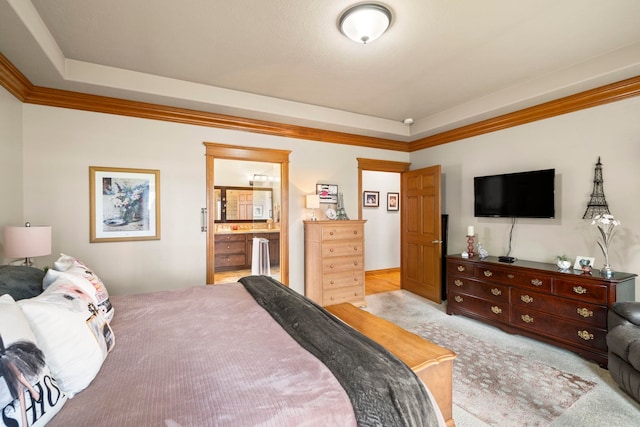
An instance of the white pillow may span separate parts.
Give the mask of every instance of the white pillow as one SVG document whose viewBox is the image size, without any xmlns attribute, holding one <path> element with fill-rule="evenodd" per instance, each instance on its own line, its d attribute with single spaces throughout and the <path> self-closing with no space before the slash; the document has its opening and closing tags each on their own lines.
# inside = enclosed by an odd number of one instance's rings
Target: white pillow
<svg viewBox="0 0 640 427">
<path fill-rule="evenodd" d="M 46 357 L 49 367 L 59 386 L 70 398 L 88 386 L 100 369 L 104 360 L 114 343 L 114 335 L 102 312 L 97 309 L 91 296 L 79 285 L 65 274 L 49 285 L 41 295 L 30 299 L 22 300 L 18 303 L 29 322 L 38 342 Z"/>
<path fill-rule="evenodd" d="M 56 382 L 52 377 L 46 362 L 46 357 L 38 346 L 36 338 L 29 326 L 27 319 L 11 296 L 4 295 L 0 297 L 0 336 L 2 343 L 0 350 L 3 354 L 0 358 L 0 365 L 4 364 L 5 373 L 10 364 L 22 372 L 33 392 L 18 382 L 13 390 L 18 392 L 18 397 L 14 399 L 6 377 L 0 377 L 0 413 L 4 421 L 3 425 L 28 425 L 32 427 L 44 426 L 62 407 L 67 400 L 67 396 L 60 390 Z"/>
<path fill-rule="evenodd" d="M 53 268 L 49 269 L 43 280 L 43 289 L 45 289 L 52 283 L 64 275 L 68 275 L 70 279 L 94 299 L 94 303 L 104 314 L 109 323 L 114 316 L 114 310 L 109 300 L 109 294 L 102 280 L 90 269 L 82 262 L 68 255 L 61 254 L 60 258 L 54 263 Z"/>
</svg>

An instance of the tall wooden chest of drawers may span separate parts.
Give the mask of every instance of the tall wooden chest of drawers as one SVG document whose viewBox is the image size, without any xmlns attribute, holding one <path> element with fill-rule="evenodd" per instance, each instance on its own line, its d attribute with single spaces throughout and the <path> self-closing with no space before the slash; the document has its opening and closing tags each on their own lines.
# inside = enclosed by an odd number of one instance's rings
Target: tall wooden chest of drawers
<svg viewBox="0 0 640 427">
<path fill-rule="evenodd" d="M 561 271 L 553 264 L 517 260 L 511 264 L 499 262 L 495 257 L 465 259 L 458 255 L 449 255 L 447 259 L 447 313 L 465 315 L 491 324 L 511 333 L 524 335 L 571 350 L 590 360 L 594 360 L 603 367 L 607 367 L 607 314 L 610 306 L 617 301 L 633 301 L 635 297 L 635 274 L 617 272 L 611 280 L 603 278 L 598 270 L 593 270 L 592 274 L 585 274 L 577 270 Z"/>
<path fill-rule="evenodd" d="M 348 302 L 361 306 L 365 306 L 364 259 L 364 226 L 365 220 L 330 220 L 326 221 L 304 221 L 305 237 L 305 295 L 322 306 L 330 305 Z"/>
</svg>

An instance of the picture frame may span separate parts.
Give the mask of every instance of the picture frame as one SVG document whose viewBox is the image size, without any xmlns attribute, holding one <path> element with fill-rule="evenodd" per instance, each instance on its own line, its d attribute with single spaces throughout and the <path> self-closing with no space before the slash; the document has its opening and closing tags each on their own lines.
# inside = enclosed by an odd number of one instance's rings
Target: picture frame
<svg viewBox="0 0 640 427">
<path fill-rule="evenodd" d="M 588 260 L 591 267 L 591 268 L 595 268 L 594 266 L 595 262 L 595 258 L 594 257 L 590 257 L 582 256 L 578 255 L 580 256 L 577 256 L 573 267 L 574 270 L 582 270 L 582 265 L 580 264 L 582 260 Z"/>
<path fill-rule="evenodd" d="M 338 185 L 330 184 L 316 184 L 316 194 L 318 194 L 320 198 L 320 204 L 338 204 Z"/>
<path fill-rule="evenodd" d="M 387 211 L 399 211 L 399 206 L 400 202 L 399 197 L 399 193 L 395 192 L 388 192 L 387 195 Z"/>
<path fill-rule="evenodd" d="M 89 166 L 90 194 L 90 243 L 147 240 L 160 240 L 160 170 Z"/>
<path fill-rule="evenodd" d="M 379 205 L 379 192 L 377 191 L 364 191 L 363 194 L 363 206 L 366 207 L 378 207 Z"/>
</svg>

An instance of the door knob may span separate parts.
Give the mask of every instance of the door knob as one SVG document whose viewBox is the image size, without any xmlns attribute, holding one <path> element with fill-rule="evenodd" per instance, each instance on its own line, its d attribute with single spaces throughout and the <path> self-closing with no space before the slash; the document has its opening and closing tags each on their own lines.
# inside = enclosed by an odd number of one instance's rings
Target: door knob
<svg viewBox="0 0 640 427">
<path fill-rule="evenodd" d="M 444 241 L 438 240 L 434 240 L 430 243 L 438 244 L 443 242 Z"/>
</svg>

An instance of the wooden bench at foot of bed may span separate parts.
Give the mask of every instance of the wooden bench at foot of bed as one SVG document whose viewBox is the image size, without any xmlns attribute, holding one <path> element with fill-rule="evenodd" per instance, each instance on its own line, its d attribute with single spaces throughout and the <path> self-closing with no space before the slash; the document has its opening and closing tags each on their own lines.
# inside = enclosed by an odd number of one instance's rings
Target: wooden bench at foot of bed
<svg viewBox="0 0 640 427">
<path fill-rule="evenodd" d="M 343 303 L 323 307 L 328 311 L 344 322 L 384 347 L 409 366 L 427 386 L 433 395 L 442 413 L 447 425 L 451 427 L 455 426 L 452 414 L 452 381 L 453 361 L 456 355 L 452 350 L 446 349 L 405 330 L 390 322 L 365 311 L 349 303 Z"/>
</svg>

